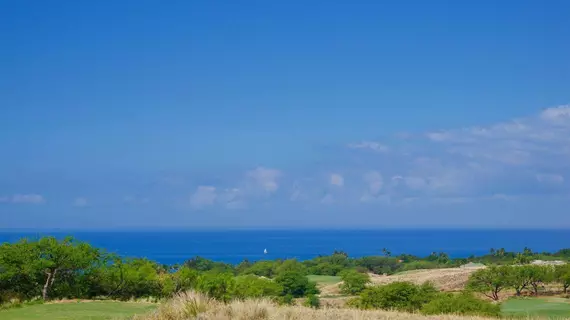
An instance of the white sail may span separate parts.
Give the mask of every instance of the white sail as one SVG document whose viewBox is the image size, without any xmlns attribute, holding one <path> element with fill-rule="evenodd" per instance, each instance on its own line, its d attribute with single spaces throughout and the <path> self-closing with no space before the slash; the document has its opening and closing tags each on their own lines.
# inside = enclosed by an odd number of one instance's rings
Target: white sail
<svg viewBox="0 0 570 320">
<path fill-rule="evenodd" d="M 266 248 L 265 250 L 264 248 L 264 254 L 267 254 L 268 253 Z"/>
</svg>

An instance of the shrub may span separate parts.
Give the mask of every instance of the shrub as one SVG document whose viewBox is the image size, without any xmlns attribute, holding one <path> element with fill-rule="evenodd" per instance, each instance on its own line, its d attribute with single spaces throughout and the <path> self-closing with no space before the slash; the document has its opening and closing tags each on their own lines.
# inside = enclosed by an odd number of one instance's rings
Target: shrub
<svg viewBox="0 0 570 320">
<path fill-rule="evenodd" d="M 275 282 L 282 286 L 283 290 L 281 295 L 291 295 L 294 297 L 300 297 L 311 294 L 315 294 L 319 293 L 315 283 L 308 280 L 306 276 L 302 273 L 297 271 L 285 271 L 280 274 L 275 278 Z"/>
<path fill-rule="evenodd" d="M 279 295 L 283 292 L 283 288 L 277 283 L 268 279 L 261 278 L 251 275 L 244 276 L 240 276 L 235 278 L 235 285 L 233 293 L 233 297 L 241 299 L 246 298 L 275 297 Z"/>
<path fill-rule="evenodd" d="M 420 310 L 423 305 L 435 298 L 438 294 L 437 289 L 432 285 L 428 283 L 421 285 L 417 285 L 407 282 L 395 282 L 387 285 L 372 287 L 367 288 L 361 292 L 360 297 L 350 303 L 351 305 L 364 309 L 384 309 L 389 310 L 394 309 L 400 311 L 414 312 Z"/>
<path fill-rule="evenodd" d="M 500 314 L 500 306 L 496 304 L 476 298 L 476 297 L 469 293 L 456 294 L 458 295 L 450 294 L 439 294 L 432 300 L 421 307 L 421 313 L 428 315 L 449 314 L 476 316 L 485 316 L 498 317 Z"/>
<path fill-rule="evenodd" d="M 317 295 L 312 294 L 310 295 L 308 295 L 304 303 L 304 306 L 314 308 L 320 308 L 320 300 Z"/>
<path fill-rule="evenodd" d="M 370 278 L 367 274 L 358 272 L 354 270 L 349 270 L 341 273 L 341 278 L 343 282 L 340 288 L 342 293 L 350 295 L 354 295 L 359 293 L 363 291 L 366 287 L 366 285 L 370 282 Z"/>
<path fill-rule="evenodd" d="M 226 273 L 206 273 L 201 275 L 198 279 L 196 287 L 197 291 L 205 294 L 208 296 L 217 300 L 226 302 L 231 300 L 235 285 L 235 280 L 232 274 Z"/>
</svg>

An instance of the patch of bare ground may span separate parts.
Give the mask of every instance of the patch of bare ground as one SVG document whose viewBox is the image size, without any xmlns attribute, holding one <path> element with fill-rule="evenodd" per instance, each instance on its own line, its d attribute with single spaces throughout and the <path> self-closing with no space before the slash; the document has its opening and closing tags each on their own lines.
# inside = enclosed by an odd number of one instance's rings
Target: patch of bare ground
<svg viewBox="0 0 570 320">
<path fill-rule="evenodd" d="M 458 291 L 464 289 L 470 275 L 481 267 L 479 268 L 454 268 L 432 269 L 415 270 L 411 272 L 386 276 L 370 274 L 370 276 L 372 283 L 378 285 L 401 281 L 410 282 L 417 284 L 422 284 L 426 282 L 431 282 L 434 286 L 443 291 Z"/>
</svg>

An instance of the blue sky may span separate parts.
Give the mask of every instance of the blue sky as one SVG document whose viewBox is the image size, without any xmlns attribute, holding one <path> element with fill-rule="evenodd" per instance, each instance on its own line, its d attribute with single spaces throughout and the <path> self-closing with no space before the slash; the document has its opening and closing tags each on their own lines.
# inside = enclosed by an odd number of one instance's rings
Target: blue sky
<svg viewBox="0 0 570 320">
<path fill-rule="evenodd" d="M 570 22 L 567 18 L 570 6 L 567 1 L 281 1 L 86 1 L 21 1 L 0 2 L 0 228 L 240 227 L 570 227 L 567 215 L 570 199 Z"/>
</svg>

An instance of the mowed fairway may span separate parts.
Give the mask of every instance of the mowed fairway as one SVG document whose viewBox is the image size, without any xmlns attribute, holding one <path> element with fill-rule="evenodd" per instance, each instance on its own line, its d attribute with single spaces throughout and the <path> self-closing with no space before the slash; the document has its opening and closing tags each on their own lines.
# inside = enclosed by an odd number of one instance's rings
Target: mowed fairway
<svg viewBox="0 0 570 320">
<path fill-rule="evenodd" d="M 155 308 L 156 304 L 146 303 L 126 302 L 104 301 L 88 301 L 86 302 L 54 303 L 26 306 L 18 308 L 0 311 L 0 319 L 5 320 L 37 320 L 41 319 L 50 320 L 52 319 L 57 320 L 92 320 L 115 319 L 120 319 L 129 317 L 135 314 L 145 313 Z"/>
<path fill-rule="evenodd" d="M 570 317 L 570 300 L 561 298 L 528 298 L 524 299 L 513 299 L 506 301 L 502 304 L 502 314 L 510 316 L 535 316 L 555 318 L 566 318 Z"/>
</svg>

